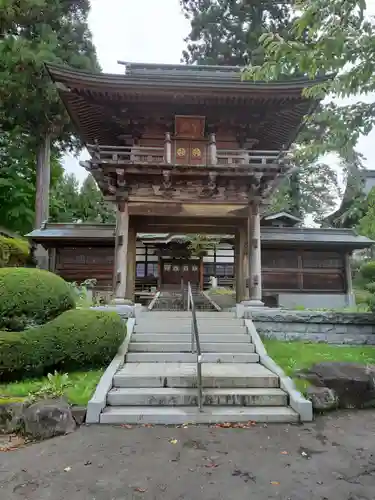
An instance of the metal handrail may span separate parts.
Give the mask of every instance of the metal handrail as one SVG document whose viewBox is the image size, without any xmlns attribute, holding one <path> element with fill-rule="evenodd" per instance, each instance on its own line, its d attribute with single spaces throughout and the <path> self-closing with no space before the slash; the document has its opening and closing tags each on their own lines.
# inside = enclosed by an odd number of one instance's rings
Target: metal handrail
<svg viewBox="0 0 375 500">
<path fill-rule="evenodd" d="M 196 352 L 197 356 L 197 378 L 198 400 L 198 406 L 200 411 L 202 411 L 203 390 L 202 389 L 202 357 L 200 345 L 199 335 L 195 305 L 192 292 L 191 284 L 192 283 L 188 282 L 188 300 L 187 309 L 192 311 L 192 318 L 191 341 L 191 351 L 192 353 Z"/>
<path fill-rule="evenodd" d="M 158 301 L 161 294 L 161 292 L 159 291 L 157 291 L 154 296 L 149 305 L 148 306 L 148 310 L 151 311 L 154 307 L 157 302 Z"/>
</svg>

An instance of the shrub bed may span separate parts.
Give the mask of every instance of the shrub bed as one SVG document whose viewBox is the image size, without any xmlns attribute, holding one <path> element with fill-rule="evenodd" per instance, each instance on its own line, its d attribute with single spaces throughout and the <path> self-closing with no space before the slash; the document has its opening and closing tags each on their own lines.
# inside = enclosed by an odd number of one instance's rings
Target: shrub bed
<svg viewBox="0 0 375 500">
<path fill-rule="evenodd" d="M 26 268 L 2 268 L 0 271 L 0 329 L 4 330 L 21 331 L 30 326 L 40 325 L 55 318 L 60 314 L 75 307 L 75 302 L 76 298 L 72 287 L 60 277 L 50 272 L 38 269 Z"/>
<path fill-rule="evenodd" d="M 109 362 L 116 353 L 126 334 L 126 323 L 115 313 L 87 309 L 67 311 L 45 325 L 35 327 L 22 332 L 0 332 L 0 379 L 5 380 L 13 380 L 20 378 L 43 375 L 54 370 L 67 371 L 85 367 L 101 367 Z"/>
</svg>

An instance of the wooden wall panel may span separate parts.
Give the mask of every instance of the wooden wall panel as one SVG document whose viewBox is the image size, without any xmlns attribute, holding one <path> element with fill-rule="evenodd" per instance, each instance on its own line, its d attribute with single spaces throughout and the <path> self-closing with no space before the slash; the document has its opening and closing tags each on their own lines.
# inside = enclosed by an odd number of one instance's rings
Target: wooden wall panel
<svg viewBox="0 0 375 500">
<path fill-rule="evenodd" d="M 58 248 L 56 252 L 56 273 L 68 281 L 75 281 L 80 283 L 88 279 L 97 279 L 97 288 L 107 288 L 112 287 L 113 281 L 114 255 L 114 247 L 100 247 L 78 246 L 76 247 L 66 247 Z"/>
</svg>

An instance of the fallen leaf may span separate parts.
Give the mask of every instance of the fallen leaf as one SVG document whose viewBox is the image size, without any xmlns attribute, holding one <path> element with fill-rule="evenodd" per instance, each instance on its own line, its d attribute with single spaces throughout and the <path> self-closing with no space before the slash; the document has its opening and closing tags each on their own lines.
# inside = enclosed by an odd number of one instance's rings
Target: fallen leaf
<svg viewBox="0 0 375 500">
<path fill-rule="evenodd" d="M 171 439 L 169 442 L 172 444 L 177 444 L 178 440 L 177 442 L 177 439 Z"/>
<path fill-rule="evenodd" d="M 135 489 L 134 487 L 134 491 L 137 492 L 144 493 L 148 490 L 145 488 L 136 487 Z"/>
<path fill-rule="evenodd" d="M 271 485 L 280 485 L 280 482 L 276 481 L 271 481 Z"/>
<path fill-rule="evenodd" d="M 69 467 L 64 468 L 64 471 L 67 472 L 71 471 L 71 467 L 67 466 Z"/>
</svg>

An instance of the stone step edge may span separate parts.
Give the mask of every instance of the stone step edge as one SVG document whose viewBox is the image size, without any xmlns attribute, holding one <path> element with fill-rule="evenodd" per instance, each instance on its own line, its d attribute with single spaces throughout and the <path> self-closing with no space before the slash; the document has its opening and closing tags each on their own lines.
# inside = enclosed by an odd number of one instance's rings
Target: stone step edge
<svg viewBox="0 0 375 500">
<path fill-rule="evenodd" d="M 191 406 L 184 407 L 170 406 L 113 406 L 115 407 L 106 406 L 100 416 L 100 424 L 120 424 L 124 423 L 133 424 L 171 425 L 196 424 L 210 424 L 232 422 L 247 422 L 249 421 L 263 423 L 295 423 L 299 421 L 299 415 L 289 407 L 285 406 L 273 407 L 261 406 L 247 407 L 223 406 L 204 406 L 202 413 L 197 407 Z"/>
</svg>

